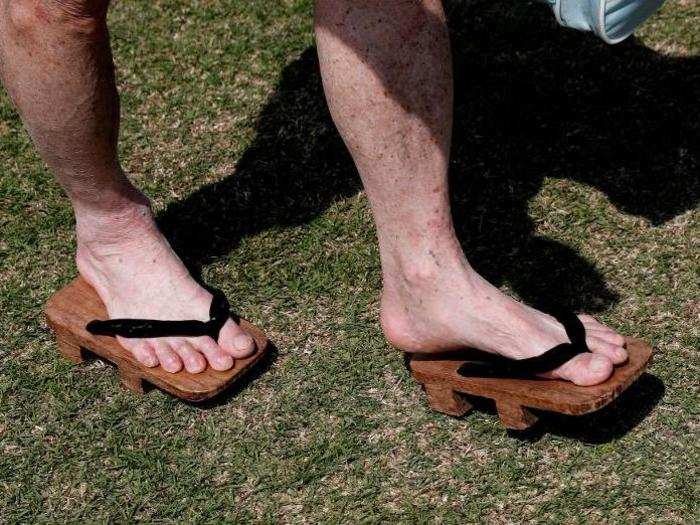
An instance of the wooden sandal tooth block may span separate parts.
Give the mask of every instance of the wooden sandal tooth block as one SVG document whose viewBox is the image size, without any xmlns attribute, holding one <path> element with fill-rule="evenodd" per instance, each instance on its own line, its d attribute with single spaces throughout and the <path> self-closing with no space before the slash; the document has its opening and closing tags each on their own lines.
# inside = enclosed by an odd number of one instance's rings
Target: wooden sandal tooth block
<svg viewBox="0 0 700 525">
<path fill-rule="evenodd" d="M 87 350 L 114 364 L 118 369 L 122 386 L 139 393 L 144 393 L 144 383 L 149 383 L 179 398 L 193 402 L 204 401 L 223 391 L 250 370 L 268 352 L 269 342 L 262 331 L 244 319 L 240 319 L 240 326 L 254 338 L 256 345 L 256 353 L 246 358 L 236 360 L 233 367 L 226 371 L 216 371 L 209 367 L 199 374 L 192 374 L 184 370 L 173 374 L 166 371 L 160 366 L 149 368 L 140 363 L 112 337 L 91 335 L 85 328 L 88 322 L 95 319 L 104 319 L 108 317 L 104 306 L 94 290 L 82 278 L 78 277 L 68 285 L 50 298 L 45 308 L 47 323 L 56 336 L 59 350 L 63 356 L 75 363 L 83 362 Z"/>
<path fill-rule="evenodd" d="M 471 405 L 462 394 L 492 399 L 495 403 L 499 418 L 505 427 L 516 430 L 525 430 L 536 423 L 537 417 L 530 409 L 549 411 L 570 415 L 582 415 L 598 410 L 611 402 L 632 384 L 649 365 L 653 349 L 643 341 L 626 337 L 626 346 L 629 356 L 628 362 L 616 367 L 611 377 L 602 384 L 584 387 L 562 380 L 479 377 L 465 377 L 457 371 L 467 360 L 455 354 L 441 356 L 413 354 L 410 358 L 409 365 L 413 378 L 423 385 L 430 405 L 436 411 L 453 416 L 463 416 L 471 409 Z"/>
</svg>

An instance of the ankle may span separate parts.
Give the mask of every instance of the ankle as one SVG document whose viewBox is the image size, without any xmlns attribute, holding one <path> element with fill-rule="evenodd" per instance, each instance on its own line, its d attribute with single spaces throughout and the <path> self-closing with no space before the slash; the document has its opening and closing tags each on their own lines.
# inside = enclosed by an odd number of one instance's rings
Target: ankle
<svg viewBox="0 0 700 525">
<path fill-rule="evenodd" d="M 450 242 L 438 245 L 426 246 L 416 250 L 402 251 L 394 251 L 382 254 L 383 275 L 385 287 L 399 287 L 419 291 L 429 288 L 435 288 L 436 283 L 446 280 L 472 283 L 479 277 L 471 267 L 457 242 Z"/>
<path fill-rule="evenodd" d="M 133 195 L 125 196 L 113 200 L 107 205 L 96 208 L 81 206 L 75 206 L 76 225 L 76 235 L 79 248 L 92 249 L 102 246 L 117 245 L 122 245 L 157 230 L 149 200 L 141 193 L 136 190 Z"/>
</svg>

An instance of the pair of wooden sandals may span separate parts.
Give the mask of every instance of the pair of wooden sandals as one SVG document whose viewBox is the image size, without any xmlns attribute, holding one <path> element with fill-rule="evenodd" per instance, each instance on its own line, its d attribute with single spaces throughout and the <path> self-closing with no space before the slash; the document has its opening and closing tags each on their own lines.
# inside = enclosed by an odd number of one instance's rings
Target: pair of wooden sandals
<svg viewBox="0 0 700 525">
<path fill-rule="evenodd" d="M 479 352 L 408 356 L 412 376 L 424 387 L 431 407 L 437 411 L 454 416 L 462 416 L 472 407 L 462 394 L 490 398 L 495 402 L 500 419 L 507 428 L 523 430 L 533 425 L 537 419 L 530 409 L 545 410 L 578 416 L 597 410 L 608 404 L 639 377 L 651 359 L 652 349 L 640 340 L 627 338 L 628 362 L 616 368 L 609 380 L 596 386 L 582 387 L 566 381 L 537 379 L 535 374 L 555 369 L 579 353 L 588 352 L 583 325 L 575 315 L 563 313 L 555 316 L 566 329 L 570 342 L 561 344 L 536 357 L 523 360 L 513 360 Z M 174 374 L 167 372 L 159 366 L 151 368 L 142 365 L 125 349 L 118 344 L 114 336 L 146 338 L 172 336 L 210 336 L 217 340 L 220 329 L 231 314 L 228 303 L 222 294 L 216 293 L 212 302 L 209 321 L 164 321 L 131 319 L 97 320 L 108 317 L 105 308 L 94 290 L 80 277 L 49 299 L 45 312 L 48 323 L 56 336 L 60 353 L 77 364 L 85 359 L 87 350 L 116 365 L 123 385 L 139 393 L 144 393 L 144 383 L 149 383 L 179 398 L 196 402 L 211 398 L 240 378 L 268 352 L 269 342 L 262 331 L 244 319 L 234 318 L 255 340 L 256 350 L 250 357 L 236 360 L 232 369 L 222 372 L 208 368 L 200 374 L 192 374 L 184 370 Z"/>
</svg>

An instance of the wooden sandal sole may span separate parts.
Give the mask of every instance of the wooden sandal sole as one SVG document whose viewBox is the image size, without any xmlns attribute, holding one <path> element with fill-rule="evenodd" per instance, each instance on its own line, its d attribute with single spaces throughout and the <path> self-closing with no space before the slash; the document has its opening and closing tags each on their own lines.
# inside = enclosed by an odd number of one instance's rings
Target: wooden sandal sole
<svg viewBox="0 0 700 525">
<path fill-rule="evenodd" d="M 181 399 L 193 402 L 200 402 L 211 398 L 224 390 L 240 378 L 266 354 L 269 347 L 269 341 L 262 331 L 244 319 L 240 319 L 240 326 L 254 338 L 256 345 L 256 352 L 249 357 L 235 360 L 234 366 L 226 371 L 216 371 L 209 367 L 199 374 L 191 374 L 185 370 L 175 373 L 169 373 L 159 366 L 151 368 L 144 366 L 138 361 L 112 337 L 91 335 L 85 328 L 86 324 L 93 319 L 104 319 L 108 317 L 104 306 L 93 288 L 79 276 L 68 285 L 50 298 L 45 308 L 45 315 L 49 326 L 55 334 L 60 352 L 63 356 L 75 363 L 79 363 L 85 360 L 87 356 L 86 350 L 116 365 L 122 385 L 138 393 L 144 393 L 144 383 L 149 383 Z"/>
<path fill-rule="evenodd" d="M 457 372 L 466 361 L 453 354 L 449 356 L 440 356 L 425 354 L 414 354 L 409 357 L 409 366 L 413 377 L 424 387 L 430 406 L 436 411 L 456 417 L 465 415 L 472 407 L 462 394 L 492 399 L 495 403 L 499 418 L 505 427 L 516 430 L 524 430 L 535 424 L 538 418 L 530 409 L 544 410 L 570 415 L 581 415 L 598 410 L 611 402 L 640 376 L 650 363 L 653 351 L 644 341 L 626 337 L 626 346 L 629 356 L 628 361 L 615 369 L 611 377 L 599 385 L 585 387 L 561 380 L 464 377 Z"/>
</svg>

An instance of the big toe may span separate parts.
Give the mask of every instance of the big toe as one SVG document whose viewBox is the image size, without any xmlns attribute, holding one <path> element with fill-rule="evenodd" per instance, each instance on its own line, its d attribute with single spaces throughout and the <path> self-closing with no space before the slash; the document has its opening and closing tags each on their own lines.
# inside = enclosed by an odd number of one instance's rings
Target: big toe
<svg viewBox="0 0 700 525">
<path fill-rule="evenodd" d="M 218 343 L 223 350 L 235 358 L 244 358 L 254 354 L 256 347 L 255 342 L 251 335 L 245 331 L 230 318 L 224 325 L 220 331 Z"/>
<path fill-rule="evenodd" d="M 614 366 L 611 360 L 604 355 L 591 353 L 584 353 L 576 356 L 560 367 L 553 372 L 553 376 L 568 380 L 577 385 L 584 386 L 591 386 L 601 383 L 610 377 L 613 371 Z"/>
</svg>

